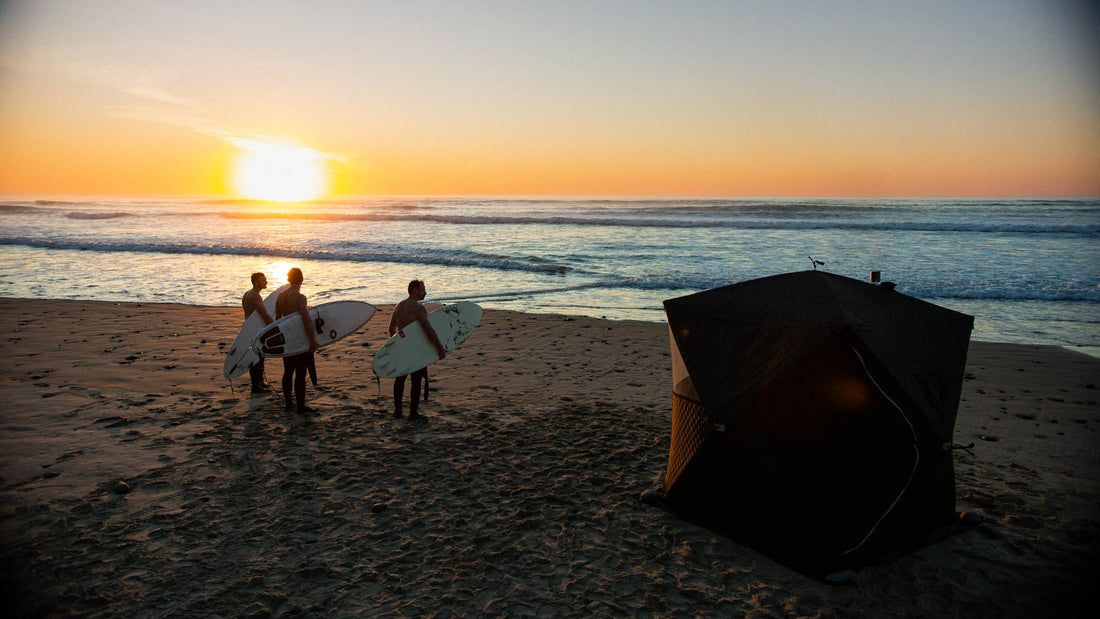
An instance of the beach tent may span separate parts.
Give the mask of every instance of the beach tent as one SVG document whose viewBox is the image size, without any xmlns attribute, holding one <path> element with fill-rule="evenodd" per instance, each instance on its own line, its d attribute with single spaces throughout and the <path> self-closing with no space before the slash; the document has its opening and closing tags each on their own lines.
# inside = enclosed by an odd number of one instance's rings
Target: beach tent
<svg viewBox="0 0 1100 619">
<path fill-rule="evenodd" d="M 896 555 L 933 539 L 957 522 L 951 446 L 973 318 L 879 286 L 815 270 L 757 279 L 666 301 L 673 365 L 673 417 L 670 455 L 660 496 L 666 506 L 685 517 L 721 531 L 804 573 L 821 577 Z"/>
</svg>

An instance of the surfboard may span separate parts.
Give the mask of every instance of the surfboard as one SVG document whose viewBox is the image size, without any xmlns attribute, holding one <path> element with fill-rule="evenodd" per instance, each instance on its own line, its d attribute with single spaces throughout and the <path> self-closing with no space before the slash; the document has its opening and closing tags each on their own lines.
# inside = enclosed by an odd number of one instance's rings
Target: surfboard
<svg viewBox="0 0 1100 619">
<path fill-rule="evenodd" d="M 258 331 L 265 326 L 262 316 L 257 312 L 253 312 L 245 321 L 228 351 L 223 368 L 223 373 L 226 378 L 231 380 L 245 373 L 259 360 L 259 356 L 250 348 L 253 339 Z M 272 292 L 264 299 L 263 304 L 269 315 L 273 317 L 275 313 L 275 305 L 278 295 L 289 288 L 290 284 L 285 284 Z"/>
<path fill-rule="evenodd" d="M 425 367 L 439 360 L 438 354 L 428 338 L 419 322 L 415 322 L 400 330 L 385 343 L 374 356 L 371 369 L 381 378 L 392 378 L 409 374 Z M 479 323 L 482 313 L 481 307 L 471 302 L 462 302 L 454 304 L 446 305 L 428 314 L 428 320 L 446 351 L 452 351 L 465 341 L 472 333 Z"/>
<path fill-rule="evenodd" d="M 336 301 L 321 304 L 309 309 L 312 326 L 315 330 L 316 338 L 319 347 L 327 346 L 352 333 L 364 325 L 376 312 L 376 308 L 368 303 L 357 301 Z M 259 331 L 252 340 L 252 349 L 266 357 L 286 357 L 309 351 L 309 339 L 300 315 L 296 312 L 279 319 Z"/>
</svg>

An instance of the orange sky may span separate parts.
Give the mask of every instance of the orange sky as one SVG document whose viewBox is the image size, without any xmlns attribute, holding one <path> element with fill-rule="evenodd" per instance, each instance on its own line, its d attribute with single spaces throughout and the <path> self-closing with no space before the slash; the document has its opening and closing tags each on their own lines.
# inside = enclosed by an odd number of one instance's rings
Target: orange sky
<svg viewBox="0 0 1100 619">
<path fill-rule="evenodd" d="M 427 2 L 408 7 L 396 3 L 326 1 L 273 8 L 267 3 L 194 1 L 181 5 L 95 0 L 78 3 L 44 0 L 0 3 L 0 194 L 231 194 L 236 191 L 231 164 L 247 142 L 284 142 L 312 149 L 330 174 L 329 192 L 341 194 L 864 195 L 1100 195 L 1100 73 L 1096 14 L 1084 14 L 1078 2 L 1005 2 L 991 15 L 985 3 L 973 1 L 821 3 Z"/>
</svg>

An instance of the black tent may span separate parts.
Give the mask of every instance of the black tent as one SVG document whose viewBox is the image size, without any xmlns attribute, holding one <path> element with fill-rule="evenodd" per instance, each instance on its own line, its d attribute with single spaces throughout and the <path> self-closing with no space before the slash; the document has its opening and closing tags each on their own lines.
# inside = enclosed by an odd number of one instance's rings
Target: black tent
<svg viewBox="0 0 1100 619">
<path fill-rule="evenodd" d="M 665 301 L 671 335 L 674 389 L 671 450 L 661 495 L 666 505 L 684 516 L 717 529 L 805 573 L 819 577 L 889 557 L 928 541 L 957 522 L 951 444 L 973 318 L 875 285 L 817 270 L 762 278 Z"/>
</svg>

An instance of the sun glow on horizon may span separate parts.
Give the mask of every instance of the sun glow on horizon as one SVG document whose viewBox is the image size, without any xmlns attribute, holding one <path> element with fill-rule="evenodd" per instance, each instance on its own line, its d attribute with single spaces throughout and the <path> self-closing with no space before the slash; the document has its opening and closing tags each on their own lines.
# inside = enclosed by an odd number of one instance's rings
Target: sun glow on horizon
<svg viewBox="0 0 1100 619">
<path fill-rule="evenodd" d="M 275 261 L 262 265 L 261 271 L 268 275 L 270 293 L 283 285 L 288 283 L 288 272 L 293 267 L 300 267 L 300 264 L 286 261 Z"/>
<path fill-rule="evenodd" d="M 233 166 L 232 177 L 234 191 L 246 199 L 279 202 L 298 202 L 318 199 L 327 193 L 329 184 L 326 173 L 326 155 L 313 149 L 289 144 L 249 140 L 238 142 L 240 152 Z"/>
</svg>

